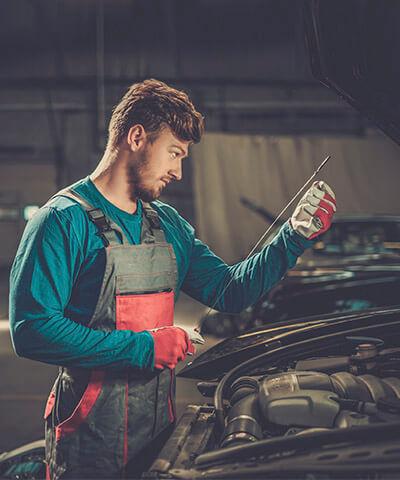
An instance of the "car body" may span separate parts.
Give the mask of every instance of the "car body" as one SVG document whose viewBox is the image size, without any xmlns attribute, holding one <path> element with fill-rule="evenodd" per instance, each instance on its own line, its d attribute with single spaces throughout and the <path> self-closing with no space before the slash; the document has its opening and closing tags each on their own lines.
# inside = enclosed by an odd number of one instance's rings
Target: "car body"
<svg viewBox="0 0 400 480">
<path fill-rule="evenodd" d="M 331 227 L 312 248 L 307 251 L 299 260 L 296 266 L 286 274 L 285 278 L 255 304 L 237 315 L 214 312 L 201 320 L 201 332 L 211 334 L 224 338 L 240 333 L 256 326 L 289 319 L 333 312 L 342 312 L 399 304 L 400 276 L 400 217 L 385 215 L 347 215 L 337 217 Z"/>
<path fill-rule="evenodd" d="M 19 447 L 8 452 L 4 452 L 0 454 L 0 479 L 12 479 L 16 480 L 23 479 L 31 480 L 40 479 L 45 479 L 46 473 L 44 460 L 45 440 L 43 439 Z"/>
<path fill-rule="evenodd" d="M 375 309 L 362 312 L 321 316 L 294 320 L 258 329 L 223 341 L 199 357 L 179 375 L 199 379 L 198 389 L 207 397 L 207 403 L 188 406 L 171 437 L 147 474 L 148 478 L 278 478 L 307 478 L 311 474 L 318 478 L 359 478 L 397 478 L 388 476 L 400 470 L 400 307 L 386 309 Z"/>
</svg>

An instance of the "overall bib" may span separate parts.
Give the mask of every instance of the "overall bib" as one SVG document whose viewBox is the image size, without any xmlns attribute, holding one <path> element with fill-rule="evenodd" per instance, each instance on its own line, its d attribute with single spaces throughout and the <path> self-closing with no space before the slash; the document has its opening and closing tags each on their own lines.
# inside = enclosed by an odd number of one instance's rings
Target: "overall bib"
<svg viewBox="0 0 400 480">
<path fill-rule="evenodd" d="M 167 369 L 154 371 L 147 369 L 103 370 L 99 369 L 61 368 L 51 392 L 45 409 L 47 478 L 116 478 L 124 476 L 126 464 L 144 447 L 175 421 L 175 379 L 173 370 Z M 94 313 L 88 325 L 91 328 L 106 331 L 117 329 L 137 332 L 158 327 L 173 325 L 174 307 L 174 293 L 177 283 L 177 265 L 172 245 L 167 243 L 156 212 L 147 204 L 143 204 L 143 220 L 140 245 L 129 244 L 120 227 L 106 217 L 100 209 L 95 209 L 74 191 L 66 189 L 55 195 L 69 197 L 81 205 L 95 224 L 104 243 L 106 252 L 106 265 L 100 293 Z"/>
</svg>

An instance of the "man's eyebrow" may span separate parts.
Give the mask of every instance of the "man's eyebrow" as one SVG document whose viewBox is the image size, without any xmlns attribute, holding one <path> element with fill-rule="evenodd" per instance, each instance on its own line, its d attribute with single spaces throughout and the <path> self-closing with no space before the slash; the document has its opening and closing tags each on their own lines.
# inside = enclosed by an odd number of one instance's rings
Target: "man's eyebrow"
<svg viewBox="0 0 400 480">
<path fill-rule="evenodd" d="M 183 155 L 187 156 L 188 155 L 188 151 L 186 152 L 181 146 L 176 144 L 172 144 L 171 147 L 175 147 L 179 149 L 183 154 Z"/>
</svg>

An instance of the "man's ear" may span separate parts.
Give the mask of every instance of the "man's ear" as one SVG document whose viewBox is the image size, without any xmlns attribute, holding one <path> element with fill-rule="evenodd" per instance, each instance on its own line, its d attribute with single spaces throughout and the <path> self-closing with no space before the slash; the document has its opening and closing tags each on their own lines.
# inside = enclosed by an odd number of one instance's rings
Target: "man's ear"
<svg viewBox="0 0 400 480">
<path fill-rule="evenodd" d="M 146 132 L 144 128 L 141 124 L 136 124 L 129 129 L 127 136 L 127 142 L 129 146 L 131 151 L 137 151 L 141 149 L 144 145 L 146 141 L 147 136 Z"/>
</svg>

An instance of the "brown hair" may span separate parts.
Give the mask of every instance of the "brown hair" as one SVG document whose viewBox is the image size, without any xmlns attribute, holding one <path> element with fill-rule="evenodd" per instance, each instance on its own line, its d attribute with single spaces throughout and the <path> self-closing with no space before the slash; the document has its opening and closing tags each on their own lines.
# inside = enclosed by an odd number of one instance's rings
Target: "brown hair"
<svg viewBox="0 0 400 480">
<path fill-rule="evenodd" d="M 151 141 L 154 141 L 160 131 L 168 125 L 177 138 L 183 141 L 198 143 L 204 130 L 204 120 L 201 114 L 197 111 L 186 93 L 175 89 L 160 81 L 153 79 L 149 79 L 132 85 L 125 94 L 113 111 L 109 125 L 109 133 L 108 146 L 117 147 L 134 124 L 141 124 L 150 136 Z"/>
</svg>

